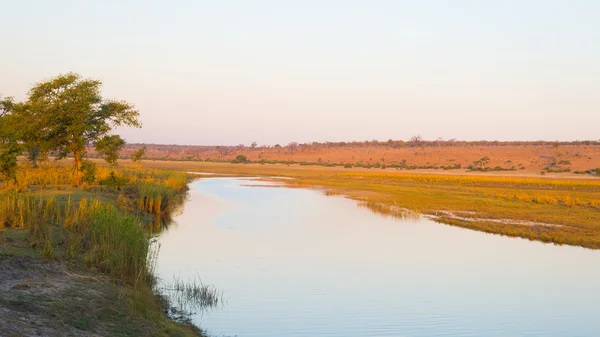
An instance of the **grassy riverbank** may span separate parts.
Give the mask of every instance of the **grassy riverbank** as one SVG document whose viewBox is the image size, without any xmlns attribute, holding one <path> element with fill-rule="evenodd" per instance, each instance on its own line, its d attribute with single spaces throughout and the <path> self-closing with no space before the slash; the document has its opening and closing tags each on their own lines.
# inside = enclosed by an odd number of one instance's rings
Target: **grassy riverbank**
<svg viewBox="0 0 600 337">
<path fill-rule="evenodd" d="M 19 168 L 16 181 L 4 184 L 0 190 L 0 306 L 0 335 L 38 335 L 193 336 L 202 335 L 195 326 L 171 321 L 165 313 L 169 305 L 166 300 L 153 292 L 154 280 L 148 260 L 150 233 L 160 229 L 161 219 L 170 214 L 184 197 L 188 180 L 186 173 L 138 168 L 100 168 L 82 186 L 73 187 L 72 167 L 51 165 L 36 169 L 24 165 Z"/>
<path fill-rule="evenodd" d="M 295 178 L 286 184 L 298 186 L 320 186 L 328 189 L 330 194 L 342 194 L 357 200 L 378 213 L 399 215 L 404 209 L 435 217 L 437 221 L 452 225 L 493 233 L 519 237 L 546 242 L 581 246 L 596 249 L 600 248 L 600 179 L 595 177 L 584 179 L 574 179 L 559 175 L 540 177 L 498 173 L 494 174 L 466 173 L 404 173 L 387 170 L 363 170 L 277 165 L 235 164 L 192 162 L 146 161 L 144 165 L 161 168 L 240 175 L 284 176 Z"/>
</svg>

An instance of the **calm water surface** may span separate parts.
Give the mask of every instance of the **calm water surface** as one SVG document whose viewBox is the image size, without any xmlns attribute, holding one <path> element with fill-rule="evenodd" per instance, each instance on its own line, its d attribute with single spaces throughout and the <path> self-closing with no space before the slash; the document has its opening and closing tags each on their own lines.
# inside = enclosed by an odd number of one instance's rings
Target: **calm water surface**
<svg viewBox="0 0 600 337">
<path fill-rule="evenodd" d="M 204 283 L 211 284 L 223 291 L 226 302 L 223 307 L 194 317 L 196 322 L 214 336 L 267 337 L 312 336 L 600 336 L 600 252 L 576 247 L 558 246 L 482 233 L 444 225 L 427 220 L 401 220 L 377 216 L 348 198 L 326 196 L 318 190 L 265 187 L 266 182 L 228 178 L 207 178 L 191 183 L 190 197 L 182 214 L 175 218 L 176 223 L 161 235 L 157 269 L 160 277 L 169 281 L 174 276 L 186 279 L 199 275 Z"/>
</svg>

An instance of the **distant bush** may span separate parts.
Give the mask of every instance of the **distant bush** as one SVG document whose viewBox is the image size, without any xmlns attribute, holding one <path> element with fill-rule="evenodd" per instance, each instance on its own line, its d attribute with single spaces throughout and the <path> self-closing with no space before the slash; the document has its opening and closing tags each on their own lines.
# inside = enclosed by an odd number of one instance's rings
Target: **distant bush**
<svg viewBox="0 0 600 337">
<path fill-rule="evenodd" d="M 516 171 L 516 168 L 513 166 L 509 168 L 504 168 L 499 166 L 493 167 L 482 168 L 480 167 L 469 166 L 469 171 L 479 171 L 484 172 L 503 171 Z"/>
<path fill-rule="evenodd" d="M 243 155 L 238 155 L 233 161 L 232 159 L 232 163 L 247 163 L 248 161 L 247 157 Z"/>
</svg>

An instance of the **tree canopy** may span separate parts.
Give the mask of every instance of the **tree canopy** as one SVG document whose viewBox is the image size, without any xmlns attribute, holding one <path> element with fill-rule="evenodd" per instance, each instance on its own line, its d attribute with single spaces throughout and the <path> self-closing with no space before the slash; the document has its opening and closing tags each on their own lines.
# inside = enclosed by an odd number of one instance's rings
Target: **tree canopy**
<svg viewBox="0 0 600 337">
<path fill-rule="evenodd" d="M 73 155 L 76 174 L 76 185 L 81 183 L 82 162 L 88 145 L 94 145 L 99 152 L 103 154 L 109 163 L 114 164 L 118 158 L 118 154 L 125 142 L 120 136 L 111 134 L 115 127 L 121 126 L 140 127 L 139 113 L 132 104 L 124 101 L 106 100 L 101 96 L 101 81 L 84 78 L 74 73 L 67 73 L 36 84 L 29 90 L 27 101 L 15 103 L 11 98 L 0 100 L 0 118 L 2 118 L 0 129 L 0 138 L 18 140 L 21 147 L 27 151 L 34 165 L 39 155 L 51 151 L 60 159 Z"/>
</svg>

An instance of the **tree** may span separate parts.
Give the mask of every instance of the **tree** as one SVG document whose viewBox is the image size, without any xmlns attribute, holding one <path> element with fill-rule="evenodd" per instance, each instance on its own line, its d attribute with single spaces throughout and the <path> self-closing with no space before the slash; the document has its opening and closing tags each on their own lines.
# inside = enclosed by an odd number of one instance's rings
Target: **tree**
<svg viewBox="0 0 600 337">
<path fill-rule="evenodd" d="M 34 168 L 37 168 L 38 160 L 46 158 L 51 147 L 51 143 L 49 137 L 49 129 L 47 125 L 39 122 L 43 117 L 38 110 L 32 109 L 31 105 L 27 102 L 14 104 L 12 110 L 13 126 L 18 134 L 18 138 L 23 148 L 27 152 L 27 157 L 31 162 Z"/>
<path fill-rule="evenodd" d="M 252 142 L 251 144 L 251 148 L 254 149 L 257 147 L 257 142 Z"/>
<path fill-rule="evenodd" d="M 246 156 L 242 155 L 237 155 L 235 159 L 232 161 L 235 163 L 244 163 L 248 162 L 248 160 Z"/>
<path fill-rule="evenodd" d="M 489 163 L 490 161 L 490 160 L 487 156 L 480 158 L 480 159 L 473 162 L 473 165 L 478 166 L 479 166 L 481 171 L 484 171 Z"/>
<path fill-rule="evenodd" d="M 96 143 L 109 134 L 114 127 L 121 126 L 142 127 L 138 119 L 139 114 L 132 104 L 122 101 L 104 100 L 100 93 L 101 82 L 96 80 L 82 78 L 79 74 L 67 73 L 37 84 L 30 91 L 27 103 L 39 116 L 37 122 L 38 126 L 47 128 L 52 149 L 56 151 L 59 160 L 72 153 L 74 160 L 75 184 L 81 184 L 82 173 L 82 160 L 86 150 L 86 145 Z"/>
<path fill-rule="evenodd" d="M 7 97 L 3 99 L 0 95 L 0 118 L 1 118 L 6 115 L 11 111 L 14 106 L 14 101 L 12 97 Z"/>
<path fill-rule="evenodd" d="M 147 147 L 145 146 L 143 146 L 143 147 L 135 152 L 131 155 L 131 160 L 134 162 L 138 162 L 142 159 L 144 158 Z"/>
<path fill-rule="evenodd" d="M 14 122 L 14 117 L 12 113 L 15 104 L 12 98 L 7 98 L 3 99 L 0 99 L 0 175 L 5 181 L 16 180 L 17 164 L 17 156 L 21 153 L 21 148 L 18 143 L 18 134 Z"/>
<path fill-rule="evenodd" d="M 423 141 L 423 138 L 419 135 L 411 137 L 409 141 L 408 142 L 410 145 L 410 147 L 414 147 L 421 146 Z"/>
<path fill-rule="evenodd" d="M 298 147 L 299 144 L 296 142 L 290 142 L 287 146 L 291 153 L 293 153 L 297 151 Z"/>
<path fill-rule="evenodd" d="M 0 174 L 4 180 L 8 182 L 8 181 L 12 180 L 16 182 L 16 177 L 18 165 L 17 162 L 17 157 L 20 153 L 20 148 L 17 143 L 15 139 L 10 139 L 5 142 L 0 153 Z"/>
<path fill-rule="evenodd" d="M 111 165 L 115 165 L 119 157 L 119 154 L 126 142 L 118 135 L 108 135 L 99 140 L 95 143 L 95 147 L 96 151 L 97 151 L 105 156 L 105 160 Z"/>
</svg>

